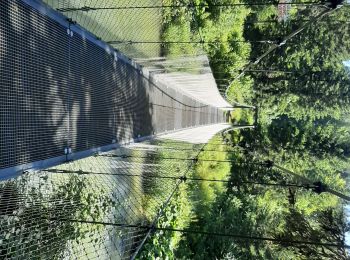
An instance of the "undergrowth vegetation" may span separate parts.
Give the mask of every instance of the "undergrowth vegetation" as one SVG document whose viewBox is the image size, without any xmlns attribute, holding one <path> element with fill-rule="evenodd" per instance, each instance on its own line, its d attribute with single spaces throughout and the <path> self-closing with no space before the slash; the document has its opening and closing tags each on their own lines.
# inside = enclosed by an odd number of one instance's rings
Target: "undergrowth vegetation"
<svg viewBox="0 0 350 260">
<path fill-rule="evenodd" d="M 270 48 L 270 44 L 253 43 L 259 41 L 278 41 L 302 26 L 304 22 L 323 10 L 291 7 L 285 21 L 279 17 L 277 5 L 227 8 L 209 7 L 195 7 L 164 11 L 163 41 L 203 41 L 199 44 L 175 45 L 165 45 L 163 51 L 169 55 L 198 54 L 203 51 L 208 55 L 213 73 L 219 86 L 222 78 L 231 83 L 227 93 L 228 100 L 258 106 L 257 126 L 254 130 L 234 131 L 224 137 L 228 144 L 229 153 L 220 153 L 224 146 L 213 146 L 215 142 L 224 141 L 218 137 L 208 144 L 215 152 L 202 152 L 198 158 L 218 160 L 230 159 L 233 163 L 205 162 L 199 161 L 191 175 L 198 178 L 229 180 L 229 182 L 187 182 L 181 186 L 165 215 L 158 224 L 174 228 L 274 238 L 275 242 L 241 240 L 179 232 L 156 232 L 143 253 L 143 258 L 199 259 L 348 259 L 349 255 L 343 247 L 334 248 L 329 246 L 294 244 L 290 241 L 315 241 L 344 245 L 345 233 L 349 230 L 344 213 L 344 202 L 335 196 L 328 193 L 319 194 L 306 187 L 291 187 L 285 184 L 303 184 L 302 178 L 315 182 L 320 182 L 337 191 L 346 193 L 348 188 L 350 145 L 350 129 L 348 121 L 350 108 L 349 89 L 350 82 L 349 69 L 342 63 L 350 58 L 350 48 L 349 31 L 346 24 L 338 21 L 349 19 L 349 14 L 342 9 L 318 22 L 316 26 L 309 26 L 298 36 L 254 65 L 253 70 L 236 79 L 245 66 Z M 233 123 L 253 123 L 252 111 L 237 109 L 231 114 Z M 278 165 L 296 173 L 299 178 L 262 165 L 265 160 L 272 160 Z M 177 1 L 165 0 L 164 4 L 187 3 L 191 1 Z M 197 0 L 192 3 L 218 3 L 217 1 Z M 271 183 L 275 186 L 253 184 L 249 182 Z M 228 0 L 224 3 L 246 3 L 238 0 Z M 204 44 L 215 41 L 219 43 Z"/>
</svg>

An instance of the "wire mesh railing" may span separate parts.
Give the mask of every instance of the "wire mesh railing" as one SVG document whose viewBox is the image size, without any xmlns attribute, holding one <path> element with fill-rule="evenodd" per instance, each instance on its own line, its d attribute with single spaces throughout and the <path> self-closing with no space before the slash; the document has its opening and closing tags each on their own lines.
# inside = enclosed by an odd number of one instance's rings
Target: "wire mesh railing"
<svg viewBox="0 0 350 260">
<path fill-rule="evenodd" d="M 206 55 L 207 50 L 203 47 L 209 45 L 220 45 L 221 41 L 216 40 L 212 41 L 205 41 L 198 30 L 197 22 L 195 15 L 197 12 L 195 5 L 190 7 L 186 4 L 178 3 L 168 5 L 161 2 L 156 3 L 142 2 L 135 2 L 111 1 L 101 4 L 96 2 L 86 1 L 69 2 L 65 1 L 45 1 L 52 7 L 57 10 L 95 34 L 97 38 L 102 40 L 108 43 L 118 50 L 137 61 L 141 59 L 148 59 L 146 66 L 151 69 L 154 74 L 162 73 L 164 77 L 177 71 L 182 76 L 188 76 L 197 75 L 193 77 L 195 89 L 199 89 L 204 85 L 208 86 L 211 94 L 206 97 L 213 96 L 222 104 L 225 103 L 217 90 L 216 85 L 209 66 L 198 61 L 197 56 Z M 174 26 L 177 22 L 178 16 L 184 20 L 184 26 L 180 29 Z M 160 64 L 157 60 L 157 58 L 174 64 L 178 64 L 177 68 L 166 63 Z M 210 79 L 205 82 L 201 79 L 197 79 L 199 74 L 204 74 Z M 130 24 L 130 17 L 136 17 L 131 29 Z M 181 61 L 187 58 L 187 64 L 178 65 Z M 224 105 L 217 104 L 220 106 L 229 107 L 229 103 Z M 99 23 L 104 24 L 104 28 L 100 28 Z M 193 68 L 198 67 L 198 70 Z"/>
<path fill-rule="evenodd" d="M 279 3 L 275 2 L 216 4 L 179 3 L 174 5 L 156 2 L 105 1 L 44 1 L 67 17 L 66 21 L 60 15 L 57 22 L 20 1 L 1 4 L 2 18 L 11 29 L 1 25 L 5 36 L 3 56 L 9 67 L 3 79 L 5 90 L 1 92 L 0 101 L 21 97 L 15 103 L 7 102 L 1 115 L 10 128 L 0 128 L 2 138 L 1 169 L 57 156 L 65 156 L 65 164 L 25 173 L 17 179 L 0 182 L 0 256 L 5 259 L 30 258 L 103 258 L 108 259 L 147 258 L 150 250 L 149 236 L 168 238 L 164 233 L 178 234 L 180 240 L 186 233 L 189 241 L 195 241 L 194 236 L 203 236 L 205 241 L 214 236 L 222 237 L 206 249 L 211 256 L 233 257 L 216 250 L 217 243 L 234 251 L 235 243 L 257 248 L 261 245 L 304 246 L 320 247 L 332 256 L 341 257 L 344 251 L 333 252 L 331 248 L 346 249 L 344 241 L 330 239 L 322 236 L 289 238 L 284 234 L 265 236 L 256 225 L 245 233 L 234 232 L 234 222 L 222 218 L 222 208 L 229 203 L 237 203 L 229 196 L 240 192 L 264 193 L 264 188 L 289 189 L 280 193 L 284 196 L 299 188 L 308 193 L 324 193 L 323 186 L 315 182 L 292 182 L 287 176 L 258 179 L 255 175 L 267 162 L 255 163 L 260 166 L 248 173 L 249 178 L 237 180 L 228 175 L 220 178 L 198 177 L 192 173 L 196 165 L 210 162 L 228 166 L 237 165 L 237 158 L 211 159 L 201 157 L 201 152 L 227 153 L 235 148 L 221 142 L 211 143 L 210 147 L 175 141 L 154 140 L 141 144 L 127 146 L 108 152 L 99 152 L 93 156 L 78 160 L 70 154 L 168 131 L 224 121 L 223 110 L 231 105 L 218 98 L 217 85 L 221 95 L 228 94 L 233 83 L 249 73 L 284 74 L 278 80 L 300 80 L 301 76 L 288 69 L 258 67 L 261 61 L 283 47 L 293 48 L 295 38 L 309 26 L 331 14 L 341 2 L 305 2 Z M 288 23 L 283 23 L 284 35 L 271 34 L 262 39 L 248 40 L 238 33 L 235 37 L 212 37 L 204 32 L 197 15 L 203 8 L 215 8 L 223 13 L 235 10 L 227 19 L 233 18 L 248 7 L 255 8 L 288 5 L 301 12 Z M 221 185 L 213 195 L 219 199 L 210 215 L 219 212 L 219 228 L 213 225 L 207 230 L 202 230 L 200 225 L 175 227 L 169 222 L 177 220 L 170 213 L 180 190 L 186 190 L 194 208 L 202 206 L 203 198 L 196 193 L 201 186 Z M 233 56 L 226 60 L 216 53 L 216 49 L 227 48 L 226 54 L 234 53 L 237 43 L 252 51 L 252 62 Z M 181 32 L 171 27 L 177 16 L 184 18 L 185 29 Z M 317 82 L 326 80 L 318 70 L 315 77 L 311 71 L 301 75 Z M 233 22 L 270 24 L 271 20 L 246 22 L 242 18 Z M 50 85 L 50 91 L 38 88 L 44 83 Z M 33 33 L 21 42 L 25 30 Z M 235 70 L 223 68 L 229 63 L 235 66 Z M 253 108 L 236 103 L 237 107 Z M 254 165 L 254 158 L 245 165 Z M 27 89 L 19 87 L 24 81 Z M 5 116 L 14 113 L 14 119 Z M 42 118 L 51 119 L 43 123 Z M 230 104 L 236 100 L 229 98 Z"/>
<path fill-rule="evenodd" d="M 1 64 L 3 68 L 1 82 L 3 86 L 0 97 L 2 114 L 0 170 L 16 171 L 17 166 L 53 159 L 63 161 L 73 154 L 129 141 L 134 139 L 168 131 L 224 121 L 223 110 L 178 89 L 156 81 L 149 71 L 145 70 L 108 46 L 95 41 L 90 34 L 57 13 L 40 4 L 42 13 L 27 3 L 20 1 L 1 2 L 1 23 L 3 40 L 0 44 L 3 48 Z"/>
<path fill-rule="evenodd" d="M 165 233 L 170 234 L 177 233 L 179 237 L 188 236 L 201 236 L 207 240 L 214 236 L 219 238 L 214 243 L 221 243 L 220 248 L 228 243 L 245 244 L 267 243 L 282 244 L 288 247 L 309 245 L 327 249 L 334 248 L 345 249 L 345 245 L 329 240 L 326 236 L 321 240 L 303 239 L 299 240 L 260 235 L 256 233 L 244 234 L 214 225 L 204 231 L 200 225 L 178 226 L 171 224 L 177 216 L 168 212 L 179 198 L 177 192 L 184 189 L 188 192 L 186 199 L 196 207 L 211 207 L 207 198 L 204 205 L 200 192 L 204 186 L 212 187 L 220 200 L 210 198 L 211 203 L 224 203 L 231 200 L 224 194 L 231 194 L 232 190 L 236 192 L 258 194 L 266 192 L 270 189 L 280 190 L 283 196 L 291 189 L 299 189 L 309 193 L 316 191 L 318 186 L 309 183 L 291 182 L 289 174 L 283 176 L 277 169 L 263 175 L 261 171 L 272 168 L 268 162 L 228 157 L 231 152 L 241 147 L 233 147 L 218 141 L 206 145 L 159 139 L 154 139 L 141 143 L 137 143 L 108 152 L 100 152 L 90 157 L 65 163 L 51 168 L 25 174 L 18 178 L 1 183 L 1 198 L 0 202 L 1 222 L 1 256 L 6 259 L 12 259 L 20 257 L 35 258 L 84 258 L 125 259 L 137 257 L 146 258 L 149 251 L 148 237 L 167 237 Z M 215 172 L 205 172 L 213 177 L 199 177 L 194 170 L 198 165 L 213 163 L 224 165 L 235 165 L 239 170 L 260 169 L 241 173 L 237 176 L 226 175 L 215 178 Z M 212 159 L 205 157 L 219 151 L 227 156 L 224 160 Z M 231 226 L 235 222 L 229 221 Z"/>
<path fill-rule="evenodd" d="M 50 6 L 66 15 L 96 34 L 98 39 L 102 39 L 132 58 L 148 58 L 161 57 L 166 60 L 172 60 L 177 63 L 177 58 L 185 56 L 190 60 L 199 55 L 208 55 L 210 64 L 215 79 L 220 79 L 224 77 L 227 81 L 216 80 L 216 84 L 209 83 L 212 93 L 217 86 L 221 94 L 232 104 L 239 103 L 232 93 L 237 84 L 235 82 L 256 66 L 261 61 L 268 56 L 272 56 L 278 49 L 299 43 L 293 39 L 313 24 L 320 23 L 325 20 L 334 22 L 335 16 L 331 14 L 342 6 L 342 1 L 313 1 L 297 2 L 291 1 L 285 2 L 281 1 L 251 2 L 216 2 L 170 1 L 151 3 L 146 1 L 140 2 L 134 2 L 112 1 L 101 4 L 93 1 L 46 1 Z M 278 27 L 285 28 L 277 34 L 267 31 L 264 39 L 245 37 L 239 32 L 229 35 L 211 30 L 211 25 L 205 24 L 203 15 L 206 11 L 214 17 L 218 13 L 232 20 L 232 25 L 268 24 L 273 23 Z M 276 19 L 272 20 L 260 21 L 259 19 L 247 21 L 240 19 L 240 14 L 251 11 L 266 10 L 263 8 L 276 8 Z M 199 72 L 188 65 L 177 68 L 172 67 L 172 71 L 186 72 L 192 75 Z M 236 50 L 241 48 L 251 53 L 250 61 L 244 60 Z M 138 26 L 133 30 L 123 30 L 129 26 L 128 20 L 130 16 L 137 17 L 133 26 Z M 223 48 L 226 58 L 231 57 L 228 64 L 221 61 Z M 162 69 L 154 71 L 158 73 L 169 73 L 164 63 Z M 228 65 L 242 69 L 239 71 L 227 71 Z M 290 12 L 287 20 L 281 18 L 281 14 Z M 251 80 L 249 75 L 239 80 L 245 82 Z M 194 84 L 198 87 L 204 85 L 200 80 Z M 102 30 L 98 25 L 102 20 L 105 26 Z M 217 29 L 221 24 L 228 26 L 222 21 L 218 20 Z M 118 30 L 114 29 L 118 21 Z M 216 96 L 216 100 L 220 100 L 220 96 Z M 117 31 L 123 35 L 116 35 Z M 148 29 L 143 29 L 144 25 Z"/>
<path fill-rule="evenodd" d="M 59 258 L 77 258 L 81 257 L 96 258 L 101 257 L 110 259 L 129 258 L 135 251 L 149 230 L 137 226 L 142 225 L 151 225 L 159 213 L 160 206 L 164 204 L 180 181 L 178 177 L 184 176 L 190 169 L 191 161 L 165 161 L 161 159 L 173 152 L 162 148 L 163 142 L 158 140 L 158 145 L 146 144 L 142 146 L 148 150 L 135 151 L 132 146 L 118 149 L 113 154 L 129 154 L 136 157 L 112 157 L 110 153 L 104 153 L 32 173 L 27 173 L 17 179 L 1 182 L 1 258 L 12 259 L 20 257 L 35 258 L 44 258 L 48 257 Z M 201 146 L 189 145 L 193 150 L 184 151 L 183 155 L 194 156 L 199 152 Z M 163 178 L 170 173 L 173 178 Z M 107 226 L 103 223 L 114 223 Z"/>
<path fill-rule="evenodd" d="M 1 111 L 1 178 L 22 176 L 1 182 L 1 233 L 0 254 L 3 259 L 24 258 L 66 258 L 79 257 L 128 258 L 136 252 L 138 246 L 149 232 L 136 227 L 142 223 L 152 223 L 157 216 L 160 206 L 167 200 L 178 180 L 160 178 L 156 188 L 153 181 L 143 177 L 145 173 L 161 173 L 175 167 L 179 169 L 176 173 L 188 171 L 187 162 L 174 163 L 163 166 L 156 162 L 149 163 L 105 157 L 89 157 L 80 161 L 73 156 L 82 152 L 78 157 L 85 157 L 100 147 L 119 144 L 143 137 L 173 130 L 221 122 L 225 119 L 222 110 L 204 103 L 173 88 L 156 83 L 146 71 L 106 45 L 100 44 L 87 32 L 70 21 L 35 1 L 9 1 L 0 3 L 2 42 L 3 49 L 1 63 L 2 70 Z M 104 227 L 101 223 L 112 222 L 122 224 Z M 48 166 L 63 161 L 68 163 L 52 168 Z M 27 173 L 28 168 L 46 168 Z M 55 158 L 52 162 L 45 161 Z"/>
</svg>

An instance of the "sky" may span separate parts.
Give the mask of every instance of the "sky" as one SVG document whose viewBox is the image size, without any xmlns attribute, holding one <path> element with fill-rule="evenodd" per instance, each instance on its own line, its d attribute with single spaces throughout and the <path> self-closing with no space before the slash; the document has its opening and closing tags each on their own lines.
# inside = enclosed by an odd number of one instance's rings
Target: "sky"
<svg viewBox="0 0 350 260">
<path fill-rule="evenodd" d="M 347 222 L 350 223 L 350 205 L 349 203 L 346 207 L 345 205 L 345 213 L 347 218 Z M 350 245 L 350 232 L 347 232 L 345 235 L 345 241 L 347 245 Z M 346 61 L 342 61 L 344 62 L 342 63 L 350 69 L 350 60 Z"/>
<path fill-rule="evenodd" d="M 347 221 L 349 224 L 350 220 L 350 205 L 348 205 L 345 208 L 345 212 L 347 217 Z M 350 232 L 347 232 L 345 236 L 345 241 L 347 245 L 350 245 Z"/>
<path fill-rule="evenodd" d="M 343 63 L 345 66 L 350 67 L 350 60 L 346 61 L 343 61 Z M 350 0 L 349 0 L 349 1 L 350 1 Z"/>
</svg>

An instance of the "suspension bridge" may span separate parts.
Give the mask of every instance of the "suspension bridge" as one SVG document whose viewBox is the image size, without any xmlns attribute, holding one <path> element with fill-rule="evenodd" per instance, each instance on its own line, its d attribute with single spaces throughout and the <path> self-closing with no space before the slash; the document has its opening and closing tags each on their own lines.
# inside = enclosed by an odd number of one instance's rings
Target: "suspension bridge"
<svg viewBox="0 0 350 260">
<path fill-rule="evenodd" d="M 218 88 L 218 79 L 214 77 L 204 45 L 216 45 L 219 42 L 206 41 L 199 35 L 194 36 L 192 41 L 164 41 L 161 36 L 163 15 L 166 9 L 189 9 L 195 11 L 195 7 L 208 7 L 208 5 L 165 5 L 160 1 L 95 1 L 11 0 L 0 2 L 0 123 L 0 257 L 4 259 L 137 259 L 148 241 L 157 231 L 228 237 L 237 241 L 265 241 L 294 244 L 309 244 L 332 247 L 345 247 L 339 244 L 316 241 L 283 241 L 276 238 L 252 236 L 245 234 L 209 233 L 203 230 L 179 229 L 157 225 L 178 190 L 189 183 L 214 182 L 231 183 L 226 179 L 193 178 L 191 173 L 198 162 L 208 160 L 200 157 L 203 151 L 228 154 L 233 147 L 222 142 L 207 144 L 215 135 L 229 131 L 256 127 L 252 125 L 232 126 L 228 120 L 228 114 L 238 108 L 256 109 L 255 107 L 228 100 L 227 94 L 232 83 L 226 78 L 224 88 Z M 298 6 L 320 6 L 326 10 L 307 20 L 303 26 L 282 39 L 270 39 L 249 43 L 270 45 L 266 52 L 240 69 L 234 81 L 246 73 L 253 72 L 252 67 L 276 49 L 281 48 L 304 29 L 339 8 L 339 3 L 304 2 L 291 4 Z M 191 53 L 181 52 L 175 55 L 164 52 L 164 45 L 190 45 Z M 323 186 L 304 180 L 305 185 L 289 184 L 307 189 L 316 189 L 349 198 Z M 277 5 L 268 3 L 216 4 L 217 8 L 233 8 L 246 5 Z M 212 159 L 218 163 L 229 165 L 231 161 L 227 159 L 221 161 Z M 268 163 L 267 167 L 274 167 L 283 172 L 288 170 Z M 260 185 L 278 185 L 271 183 L 250 183 Z"/>
</svg>

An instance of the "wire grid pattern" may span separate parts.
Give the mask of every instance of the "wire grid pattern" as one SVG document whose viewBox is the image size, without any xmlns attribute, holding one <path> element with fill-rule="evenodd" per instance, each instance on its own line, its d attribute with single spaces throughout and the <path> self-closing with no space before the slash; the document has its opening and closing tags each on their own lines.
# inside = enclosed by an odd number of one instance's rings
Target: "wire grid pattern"
<svg viewBox="0 0 350 260">
<path fill-rule="evenodd" d="M 97 8 L 118 7 L 145 6 L 162 5 L 162 0 L 144 0 L 140 1 L 132 0 L 117 0 L 94 1 L 88 0 L 65 0 L 61 1 L 51 0 L 43 0 L 55 10 L 65 10 L 64 15 L 76 21 L 83 27 L 87 29 L 98 37 L 107 42 L 112 41 L 160 41 L 161 39 L 163 12 L 161 8 L 149 10 L 138 9 L 110 10 L 106 9 L 102 10 L 93 10 L 89 11 L 73 10 L 84 7 Z M 138 46 L 127 44 L 115 44 L 116 48 L 130 57 L 158 57 L 161 53 L 161 48 L 160 44 L 142 44 Z M 129 22 L 132 17 L 132 23 Z"/>
<path fill-rule="evenodd" d="M 66 117 L 67 82 L 68 62 L 66 55 L 68 51 L 68 38 L 65 30 L 55 22 L 51 20 L 29 7 L 23 5 L 17 1 L 1 1 L 0 6 L 0 93 L 0 169 L 20 164 L 29 161 L 35 161 L 60 155 L 64 150 L 68 128 Z"/>
<path fill-rule="evenodd" d="M 201 36 L 191 24 L 196 24 L 195 18 L 196 9 L 183 6 L 181 2 L 174 2 L 172 7 L 163 5 L 162 1 L 151 1 L 147 0 L 137 1 L 106 1 L 102 2 L 82 0 L 72 1 L 48 1 L 46 3 L 63 14 L 95 34 L 97 38 L 109 43 L 114 48 L 130 57 L 143 67 L 147 68 L 158 81 L 166 85 L 173 81 L 183 78 L 185 82 L 175 82 L 172 87 L 188 95 L 196 97 L 199 101 L 219 107 L 232 107 L 221 96 L 212 73 L 202 40 Z M 167 32 L 169 20 L 180 14 L 185 17 L 186 31 L 177 33 L 175 37 L 186 38 L 185 42 L 167 41 Z"/>
<path fill-rule="evenodd" d="M 197 2 L 185 1 L 158 1 L 143 0 L 139 1 L 113 0 L 104 1 L 88 0 L 44 0 L 52 8 L 61 12 L 65 15 L 95 34 L 97 38 L 100 38 L 122 52 L 135 59 L 144 58 L 155 58 L 159 57 L 171 60 L 175 58 L 182 57 L 192 58 L 198 55 L 205 54 L 209 45 L 220 46 L 220 42 L 206 42 L 202 35 L 198 31 L 198 21 L 196 21 L 196 15 L 199 10 L 195 6 Z M 187 35 L 174 35 L 172 36 L 179 39 L 172 43 L 164 33 L 169 25 L 168 22 L 178 16 L 182 16 L 187 21 L 183 21 L 189 31 L 178 33 Z M 292 2 L 294 8 L 298 10 L 298 19 L 306 16 L 315 15 L 324 10 L 323 4 L 303 5 L 298 6 L 298 3 Z M 268 39 L 255 43 L 251 43 L 254 49 L 254 44 L 263 45 L 262 50 L 264 52 L 268 50 L 275 39 Z M 247 7 L 243 6 L 235 6 L 219 7 L 218 5 L 217 9 L 222 11 L 233 10 L 230 18 L 234 21 L 235 10 Z M 253 2 L 243 4 L 256 8 L 261 8 L 253 4 L 260 4 L 262 8 L 275 5 L 273 2 L 259 3 Z M 222 1 L 215 1 L 209 4 L 217 5 L 224 4 Z M 219 60 L 211 59 L 212 64 L 224 63 Z M 243 38 L 239 37 L 231 41 L 244 42 Z M 289 33 L 290 28 L 286 29 L 286 34 Z M 178 69 L 184 71 L 186 66 Z M 233 72 L 233 76 L 238 72 Z M 133 22 L 130 22 L 131 17 Z"/>
<path fill-rule="evenodd" d="M 129 64 L 102 49 L 85 38 L 43 15 L 21 1 L 0 1 L 1 37 L 1 65 L 0 116 L 2 124 L 0 128 L 0 169 L 65 155 L 68 147 L 73 153 L 132 139 L 178 129 L 221 122 L 225 120 L 222 110 L 202 103 L 176 90 L 161 84 L 157 84 Z"/>
<path fill-rule="evenodd" d="M 215 48 L 219 48 L 223 42 L 219 39 L 212 41 L 202 38 L 207 36 L 200 34 L 199 23 L 196 19 L 198 12 L 201 12 L 196 1 L 153 1 L 152 4 L 149 0 L 135 1 L 115 1 L 111 0 L 102 2 L 91 0 L 76 0 L 72 1 L 64 0 L 57 1 L 45 0 L 50 6 L 66 15 L 96 33 L 97 37 L 109 43 L 115 48 L 135 59 L 148 58 L 148 66 L 154 67 L 158 65 L 157 73 L 181 72 L 185 71 L 191 75 L 196 74 L 206 68 L 199 64 L 192 64 L 192 68 L 185 65 L 167 67 L 164 63 L 160 68 L 157 58 L 176 62 L 178 57 L 186 57 L 195 63 L 195 57 L 211 51 L 210 64 L 216 68 L 215 72 L 216 84 L 213 77 L 209 80 L 214 82 L 209 87 L 216 97 L 215 101 L 221 104 L 224 100 L 219 96 L 223 96 L 231 103 L 238 104 L 228 93 L 234 82 L 242 77 L 251 68 L 255 67 L 263 59 L 268 58 L 269 54 L 276 53 L 280 47 L 284 49 L 283 45 L 292 46 L 294 43 L 292 38 L 299 37 L 299 33 L 303 31 L 305 27 L 312 26 L 312 21 L 318 22 L 322 19 L 313 20 L 331 6 L 329 2 L 312 2 L 304 3 L 292 1 L 285 3 L 266 2 L 262 3 L 256 2 L 234 3 L 230 6 L 212 7 L 224 12 L 232 11 L 230 20 L 235 23 L 235 10 L 242 8 L 251 8 L 252 11 L 258 8 L 275 7 L 277 13 L 280 8 L 284 7 L 293 9 L 292 20 L 281 22 L 278 17 L 270 21 L 277 23 L 284 29 L 281 35 L 270 35 L 271 39 L 261 39 L 257 41 L 246 41 L 242 36 L 234 36 L 226 47 L 230 49 L 233 55 L 235 51 L 235 43 L 241 43 L 246 45 L 245 47 L 252 50 L 251 61 L 242 60 L 234 71 L 226 71 L 226 64 L 232 63 L 234 59 L 223 61 L 215 55 Z M 186 18 L 182 22 L 188 31 L 182 32 L 172 31 L 172 35 L 168 37 L 169 21 L 181 16 Z M 208 3 L 208 5 L 225 5 L 225 1 L 216 1 Z M 199 80 L 194 84 L 198 90 L 203 83 Z M 259 23 L 262 21 L 246 21 L 245 24 Z M 129 23 L 132 16 L 133 24 Z M 188 75 L 180 74 L 181 78 Z M 329 11 L 329 15 L 336 16 Z M 173 38 L 178 40 L 170 42 Z M 101 23 L 104 27 L 100 28 Z"/>
<path fill-rule="evenodd" d="M 183 176 L 188 168 L 189 161 L 181 160 L 161 160 L 161 156 L 166 156 L 170 149 L 165 149 L 160 157 L 158 149 L 151 146 L 141 151 L 123 149 L 72 162 L 39 172 L 26 174 L 18 179 L 1 183 L 0 212 L 1 245 L 0 257 L 5 258 L 108 258 L 113 259 L 130 257 L 147 232 L 136 227 L 139 224 L 150 225 L 157 214 L 158 210 L 164 203 L 177 183 L 176 179 L 161 178 L 163 174 L 179 177 Z M 147 124 L 143 113 L 147 110 L 145 99 L 154 100 L 153 106 L 161 108 L 154 112 L 156 118 L 155 122 L 163 122 L 156 130 L 161 131 L 172 129 L 177 109 L 181 115 L 181 127 L 188 127 L 201 120 L 206 123 L 207 118 L 214 122 L 219 118 L 217 109 L 205 106 L 182 94 L 174 100 L 177 93 L 174 89 L 164 90 L 141 77 L 139 73 L 126 64 L 119 64 L 112 57 L 76 34 L 67 40 L 68 52 L 68 70 L 66 76 L 69 82 L 66 95 L 68 118 L 62 117 L 66 123 L 66 143 L 77 151 L 96 146 L 110 143 L 117 134 L 118 141 L 128 136 L 140 136 L 152 133 Z M 130 120 L 123 118 L 131 105 L 127 105 L 120 118 L 116 116 L 115 106 L 99 106 L 103 104 L 115 104 L 124 98 L 118 97 L 119 93 L 106 87 L 111 81 L 114 86 L 119 84 L 118 77 L 123 78 L 131 76 L 126 85 L 144 91 L 139 86 L 143 84 L 148 86 L 145 96 L 136 95 L 135 99 L 141 98 L 142 107 L 133 107 L 129 113 Z M 115 126 L 116 122 L 125 123 L 133 126 L 118 136 L 119 131 Z M 4 4 L 0 6 L 16 14 L 19 8 Z M 40 17 L 35 13 L 30 15 L 29 20 L 37 22 Z M 88 88 L 87 94 L 81 93 L 83 84 Z M 86 62 L 82 67 L 79 61 L 83 58 Z M 156 174 L 157 182 L 150 181 Z M 142 122 L 136 128 L 133 122 Z M 98 73 L 97 77 L 89 77 L 94 73 Z M 99 92 L 92 86 L 98 86 Z M 115 70 L 121 70 L 111 75 Z M 9 55 L 5 50 L 4 55 Z"/>
<path fill-rule="evenodd" d="M 64 164 L 38 172 L 27 173 L 18 178 L 0 183 L 0 259 L 45 259 L 49 258 L 56 259 L 121 259 L 130 258 L 149 230 L 136 227 L 139 225 L 148 226 L 152 224 L 162 206 L 168 198 L 179 182 L 178 178 L 189 172 L 191 161 L 177 160 L 163 160 L 162 158 L 170 157 L 173 151 L 164 148 L 167 141 L 153 140 L 153 141 L 122 148 Z M 185 144 L 188 150 L 182 153 L 190 158 L 195 157 L 202 146 L 198 145 Z M 181 147 L 182 142 L 176 144 Z M 166 176 L 175 178 L 162 178 Z M 122 155 L 131 156 L 126 158 Z"/>
</svg>

